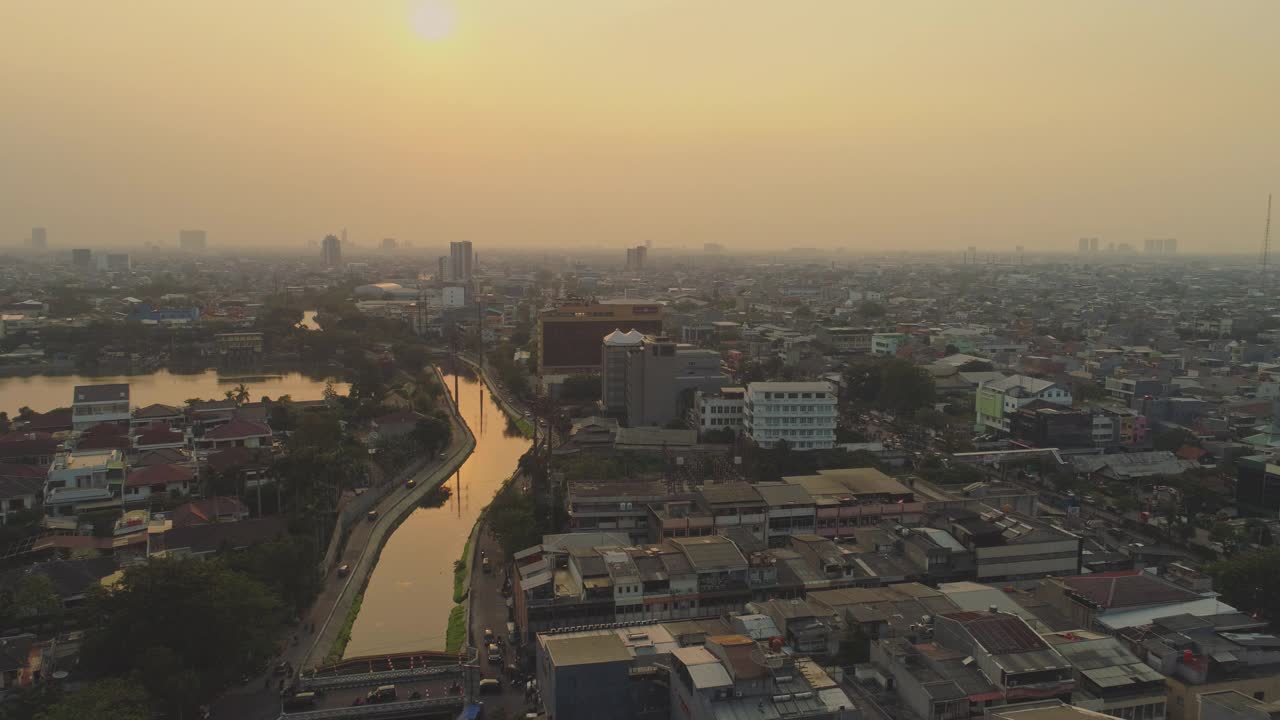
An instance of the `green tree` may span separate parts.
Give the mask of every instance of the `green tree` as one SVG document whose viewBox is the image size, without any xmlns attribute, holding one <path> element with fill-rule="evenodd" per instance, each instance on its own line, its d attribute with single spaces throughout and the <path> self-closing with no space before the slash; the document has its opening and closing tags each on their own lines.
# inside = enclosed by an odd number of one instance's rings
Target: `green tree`
<svg viewBox="0 0 1280 720">
<path fill-rule="evenodd" d="M 561 399 L 566 402 L 587 402 L 600 400 L 602 387 L 600 375 L 574 375 L 566 378 L 561 387 Z"/>
<path fill-rule="evenodd" d="M 890 358 L 884 362 L 881 371 L 880 389 L 875 403 L 882 409 L 897 412 L 909 411 L 925 407 L 933 402 L 935 391 L 933 379 L 926 371 L 905 360 Z"/>
<path fill-rule="evenodd" d="M 506 557 L 511 557 L 514 553 L 538 543 L 541 539 L 540 525 L 535 514 L 535 504 L 529 496 L 510 487 L 499 492 L 488 509 L 486 516 L 489 532 L 500 545 Z"/>
<path fill-rule="evenodd" d="M 1224 601 L 1249 614 L 1257 613 L 1261 618 L 1273 623 L 1280 621 L 1280 549 L 1270 548 L 1239 554 L 1229 559 L 1212 564 L 1207 568 L 1214 581 L 1214 588 L 1221 594 Z"/>
<path fill-rule="evenodd" d="M 41 573 L 29 573 L 24 575 L 10 587 L 0 592 L 0 617 L 6 617 L 16 620 L 27 618 L 46 618 L 60 615 L 62 608 L 61 601 L 52 582 L 48 576 Z"/>
<path fill-rule="evenodd" d="M 418 420 L 413 431 L 413 440 L 426 454 L 433 455 L 448 447 L 452 437 L 452 425 L 448 420 L 438 414 L 432 414 Z"/>
<path fill-rule="evenodd" d="M 145 689 L 140 684 L 117 678 L 110 678 L 97 681 L 82 689 L 69 693 L 37 714 L 35 720 L 148 720 L 159 717 Z"/>
<path fill-rule="evenodd" d="M 107 675 L 124 676 L 141 671 L 160 674 L 140 678 L 149 688 L 163 689 L 171 685 L 183 689 L 181 698 L 167 691 L 162 698 L 173 717 L 207 699 L 240 675 L 261 669 L 275 649 L 275 635 L 283 618 L 280 601 L 263 585 L 217 560 L 154 559 L 129 568 L 112 591 L 95 593 L 90 602 L 89 615 L 99 623 L 85 635 L 81 659 L 90 667 Z M 156 661 L 163 654 L 164 663 Z"/>
</svg>

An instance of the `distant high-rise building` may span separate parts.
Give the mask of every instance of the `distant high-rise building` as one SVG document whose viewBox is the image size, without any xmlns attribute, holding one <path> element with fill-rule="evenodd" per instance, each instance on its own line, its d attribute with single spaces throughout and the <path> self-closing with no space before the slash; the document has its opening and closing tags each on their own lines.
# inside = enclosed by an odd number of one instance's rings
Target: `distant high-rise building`
<svg viewBox="0 0 1280 720">
<path fill-rule="evenodd" d="M 474 253 L 473 246 L 471 241 L 450 242 L 450 261 L 449 265 L 450 275 L 450 280 L 458 282 L 467 282 L 472 279 L 474 270 Z"/>
<path fill-rule="evenodd" d="M 1173 255 L 1177 253 L 1177 238 L 1166 238 L 1164 241 L 1164 246 L 1163 248 L 1164 254 Z"/>
<path fill-rule="evenodd" d="M 1163 254 L 1165 251 L 1166 240 L 1162 238 L 1149 238 L 1144 241 L 1144 252 L 1150 254 Z M 1174 241 L 1175 245 L 1176 248 L 1176 241 Z"/>
<path fill-rule="evenodd" d="M 449 280 L 449 257 L 445 256 L 440 256 L 438 259 L 438 268 L 436 274 L 436 280 L 441 282 Z"/>
<path fill-rule="evenodd" d="M 645 247 L 651 249 L 653 245 L 653 243 L 652 239 L 647 239 L 644 244 Z"/>
<path fill-rule="evenodd" d="M 397 248 L 398 244 L 396 238 L 383 238 L 381 245 L 382 250 L 393 250 Z"/>
<path fill-rule="evenodd" d="M 1099 250 L 1099 238 L 1093 237 L 1089 239 L 1089 251 L 1092 253 L 1097 253 Z"/>
<path fill-rule="evenodd" d="M 47 230 L 43 227 L 34 227 L 31 231 L 31 237 L 30 242 L 32 248 L 39 249 L 43 249 L 47 247 Z"/>
<path fill-rule="evenodd" d="M 340 266 L 342 261 L 342 256 L 341 243 L 337 236 L 331 234 L 325 236 L 321 244 L 321 252 L 322 260 L 325 266 L 331 268 L 335 268 Z"/>
<path fill-rule="evenodd" d="M 113 272 L 129 272 L 131 269 L 131 259 L 129 253 L 108 253 L 99 256 L 100 260 L 99 265 L 102 270 Z"/>
<path fill-rule="evenodd" d="M 1087 253 L 1089 249 L 1089 238 L 1081 237 L 1078 241 L 1078 252 L 1083 253 Z"/>
<path fill-rule="evenodd" d="M 647 257 L 647 246 L 637 246 L 626 250 L 626 269 L 636 271 L 641 270 L 644 268 Z"/>
<path fill-rule="evenodd" d="M 81 269 L 90 269 L 92 266 L 92 255 L 91 250 L 78 248 L 71 251 L 72 255 L 72 262 L 74 268 Z"/>
<path fill-rule="evenodd" d="M 179 230 L 179 246 L 181 250 L 189 252 L 202 252 L 206 249 L 207 241 L 206 231 L 202 230 Z"/>
</svg>

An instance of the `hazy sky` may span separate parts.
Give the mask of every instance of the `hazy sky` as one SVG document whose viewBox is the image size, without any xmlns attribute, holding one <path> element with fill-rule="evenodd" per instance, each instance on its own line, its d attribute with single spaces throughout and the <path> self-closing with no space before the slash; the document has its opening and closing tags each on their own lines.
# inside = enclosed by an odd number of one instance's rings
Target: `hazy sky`
<svg viewBox="0 0 1280 720">
<path fill-rule="evenodd" d="M 0 246 L 20 242 L 34 225 L 47 225 L 54 245 L 175 242 L 179 227 L 205 227 L 212 246 L 276 244 L 295 247 L 345 226 L 361 241 L 391 236 L 424 245 L 462 238 L 492 246 L 728 243 L 743 247 L 846 246 L 855 249 L 961 247 L 1072 250 L 1082 234 L 1141 245 L 1144 237 L 1177 236 L 1184 251 L 1258 251 L 1268 190 L 1280 189 L 1280 5 L 1273 0 L 528 0 L 0 0 Z"/>
</svg>

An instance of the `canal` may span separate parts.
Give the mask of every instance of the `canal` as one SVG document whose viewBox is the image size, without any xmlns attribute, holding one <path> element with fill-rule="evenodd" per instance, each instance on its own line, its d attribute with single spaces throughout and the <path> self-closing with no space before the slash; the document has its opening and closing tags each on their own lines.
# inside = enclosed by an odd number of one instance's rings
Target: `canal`
<svg viewBox="0 0 1280 720">
<path fill-rule="evenodd" d="M 422 649 L 444 649 L 448 615 L 453 606 L 453 562 L 459 558 L 480 511 L 489 503 L 498 487 L 514 472 L 519 458 L 528 450 L 531 441 L 518 433 L 481 381 L 471 374 L 445 375 L 450 394 L 457 379 L 459 412 L 476 437 L 476 448 L 446 485 L 450 495 L 437 507 L 421 507 L 413 511 L 388 539 L 370 577 L 345 655 L 349 657 Z"/>
<path fill-rule="evenodd" d="M 297 372 L 275 373 L 223 373 L 210 369 L 192 373 L 174 373 L 164 369 L 147 374 L 100 376 L 60 375 L 17 376 L 0 378 L 0 409 L 15 418 L 20 407 L 28 407 L 39 413 L 62 407 L 69 407 L 73 400 L 73 388 L 78 385 L 124 383 L 130 384 L 130 404 L 136 408 L 156 403 L 180 406 L 189 398 L 224 399 L 226 391 L 242 383 L 248 388 L 253 402 L 265 395 L 274 399 L 287 394 L 294 400 L 317 400 L 323 397 L 326 381 L 323 375 L 313 376 Z M 348 392 L 348 383 L 334 382 L 334 391 L 344 395 Z"/>
</svg>

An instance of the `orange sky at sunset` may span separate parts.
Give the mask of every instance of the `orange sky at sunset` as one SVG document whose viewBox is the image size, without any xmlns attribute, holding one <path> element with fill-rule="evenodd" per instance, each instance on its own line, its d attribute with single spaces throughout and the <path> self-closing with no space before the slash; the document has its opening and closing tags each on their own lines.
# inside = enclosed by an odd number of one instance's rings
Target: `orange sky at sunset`
<svg viewBox="0 0 1280 720">
<path fill-rule="evenodd" d="M 1144 237 L 1178 237 L 1185 252 L 1257 252 L 1268 191 L 1280 191 L 1280 4 L 1271 0 L 886 1 L 834 0 L 361 0 L 132 0 L 125 2 L 44 1 L 0 3 L 0 246 L 20 243 L 32 225 L 47 226 L 54 246 L 173 243 L 179 227 L 207 228 L 211 244 L 295 247 L 345 226 L 358 241 L 392 236 L 423 245 L 467 238 L 490 246 L 620 246 L 652 239 L 658 246 L 720 242 L 739 248 L 841 246 L 855 251 L 980 246 L 1072 251 L 1079 235 L 1140 244 Z"/>
</svg>

